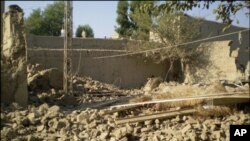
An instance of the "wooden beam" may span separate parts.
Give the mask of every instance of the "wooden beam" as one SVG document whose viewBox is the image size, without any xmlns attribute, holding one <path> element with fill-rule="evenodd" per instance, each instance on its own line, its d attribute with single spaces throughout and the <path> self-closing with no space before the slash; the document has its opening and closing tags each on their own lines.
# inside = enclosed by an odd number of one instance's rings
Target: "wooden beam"
<svg viewBox="0 0 250 141">
<path fill-rule="evenodd" d="M 159 113 L 154 113 L 149 115 L 139 116 L 127 118 L 119 119 L 115 120 L 115 122 L 117 125 L 121 124 L 132 123 L 136 122 L 140 122 L 148 120 L 159 119 L 163 119 L 173 117 L 179 115 L 185 115 L 194 113 L 197 111 L 194 109 L 187 109 L 185 110 L 173 111 L 167 112 L 161 113 L 163 112 Z"/>
<path fill-rule="evenodd" d="M 213 96 L 215 95 L 211 96 L 207 95 L 207 96 L 204 95 L 200 96 L 184 97 L 180 98 L 170 99 L 157 100 L 142 102 L 138 103 L 134 103 L 119 105 L 113 106 L 110 108 L 116 108 L 114 107 L 118 108 L 120 107 L 135 106 L 151 104 L 162 103 L 164 103 L 177 102 L 193 100 L 210 100 L 214 101 L 218 103 L 217 101 L 222 101 L 223 104 L 223 99 L 231 99 L 232 101 L 233 102 L 232 98 L 233 99 L 240 99 L 241 103 L 245 101 L 245 102 L 249 101 L 250 96 L 248 95 L 236 95 L 232 94 L 230 95 L 226 94 L 228 95 L 221 95 Z M 225 104 L 229 104 L 227 103 L 225 102 Z M 244 93 L 247 94 L 249 93 Z"/>
</svg>

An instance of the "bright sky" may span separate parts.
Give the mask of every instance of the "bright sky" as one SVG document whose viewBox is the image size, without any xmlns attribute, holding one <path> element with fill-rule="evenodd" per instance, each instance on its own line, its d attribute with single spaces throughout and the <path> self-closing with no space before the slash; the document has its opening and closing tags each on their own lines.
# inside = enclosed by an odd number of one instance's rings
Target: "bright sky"
<svg viewBox="0 0 250 141">
<path fill-rule="evenodd" d="M 83 24 L 89 24 L 92 28 L 94 32 L 95 36 L 95 38 L 103 38 L 106 36 L 107 38 L 111 37 L 115 29 L 117 13 L 116 14 L 117 1 L 73 1 L 73 31 L 75 32 L 78 25 Z M 29 16 L 33 9 L 41 8 L 43 10 L 48 4 L 52 4 L 54 2 L 52 1 L 5 1 L 5 11 L 10 4 L 16 4 L 20 6 L 24 11 L 25 14 L 25 18 Z M 196 16 L 203 17 L 208 20 L 215 21 L 215 15 L 213 14 L 211 9 L 208 10 L 199 8 L 196 8 L 191 11 L 186 12 L 192 16 Z M 236 25 L 236 19 L 233 24 L 237 26 L 245 27 L 249 28 L 249 17 L 245 16 L 244 12 L 249 9 L 246 9 L 239 11 L 236 16 L 240 23 Z M 216 7 L 216 3 L 211 6 L 211 8 L 212 8 Z"/>
</svg>

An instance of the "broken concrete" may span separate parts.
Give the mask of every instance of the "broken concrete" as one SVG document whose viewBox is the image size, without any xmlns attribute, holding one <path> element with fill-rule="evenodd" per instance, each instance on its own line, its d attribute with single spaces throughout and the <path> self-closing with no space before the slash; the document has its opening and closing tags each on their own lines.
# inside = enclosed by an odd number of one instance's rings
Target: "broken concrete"
<svg viewBox="0 0 250 141">
<path fill-rule="evenodd" d="M 5 84 L 1 86 L 1 102 L 7 103 L 16 102 L 23 106 L 27 105 L 28 96 L 27 87 L 27 73 L 26 48 L 26 44 L 24 32 L 24 21 L 23 17 L 24 13 L 16 10 L 14 11 L 9 11 L 3 14 L 3 24 L 4 28 L 3 30 L 4 34 L 3 39 L 3 45 L 1 57 L 1 84 Z"/>
</svg>

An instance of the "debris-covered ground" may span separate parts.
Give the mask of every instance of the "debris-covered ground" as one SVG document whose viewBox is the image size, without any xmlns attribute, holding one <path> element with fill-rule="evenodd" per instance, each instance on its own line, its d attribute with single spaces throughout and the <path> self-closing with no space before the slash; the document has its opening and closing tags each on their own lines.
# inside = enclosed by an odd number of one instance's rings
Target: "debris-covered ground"
<svg viewBox="0 0 250 141">
<path fill-rule="evenodd" d="M 40 65 L 34 65 L 28 67 L 29 103 L 28 107 L 24 108 L 15 103 L 8 105 L 1 104 L 1 140 L 27 140 L 31 141 L 44 140 L 54 140 L 69 141 L 73 140 L 96 141 L 167 141 L 171 140 L 176 141 L 222 140 L 229 140 L 229 125 L 236 124 L 250 124 L 249 107 L 248 103 L 244 105 L 233 105 L 229 106 L 225 105 L 220 106 L 208 105 L 208 109 L 204 108 L 204 101 L 200 100 L 184 102 L 146 104 L 132 107 L 120 107 L 111 109 L 110 106 L 116 106 L 121 104 L 134 103 L 156 100 L 192 96 L 238 93 L 245 96 L 249 91 L 249 85 L 245 84 L 241 86 L 234 85 L 234 86 L 218 83 L 210 84 L 206 84 L 185 85 L 171 82 L 169 83 L 159 81 L 155 81 L 153 85 L 147 83 L 143 89 L 123 90 L 112 85 L 99 82 L 87 77 L 74 76 L 73 85 L 75 93 L 71 95 L 66 95 L 61 89 L 62 85 L 59 84 L 62 78 L 60 72 L 56 69 L 48 69 L 44 70 Z M 157 115 L 169 111 L 182 111 L 180 110 L 193 108 L 198 112 L 182 115 L 176 115 L 166 118 L 157 118 Z M 129 119 L 137 116 L 140 120 L 129 123 L 121 123 L 119 119 Z M 154 117 L 150 120 L 143 120 L 144 116 L 153 114 L 156 113 Z"/>
</svg>

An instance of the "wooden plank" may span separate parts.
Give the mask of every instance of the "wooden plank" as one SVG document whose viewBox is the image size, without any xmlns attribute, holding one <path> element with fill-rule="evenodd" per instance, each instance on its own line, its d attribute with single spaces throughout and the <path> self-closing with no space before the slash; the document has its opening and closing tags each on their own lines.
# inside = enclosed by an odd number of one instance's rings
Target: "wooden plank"
<svg viewBox="0 0 250 141">
<path fill-rule="evenodd" d="M 250 97 L 249 95 L 225 95 L 227 96 L 222 95 L 218 95 L 216 96 L 197 96 L 187 97 L 171 99 L 156 100 L 143 102 L 138 103 L 134 103 L 119 105 L 113 106 L 110 108 L 118 107 L 135 106 L 150 104 L 163 103 L 173 102 L 177 102 L 193 100 L 211 100 L 216 101 L 216 99 L 222 99 L 221 101 L 223 101 L 223 99 L 228 99 L 228 98 L 235 99 L 246 99 L 246 102 Z M 246 94 L 248 94 L 247 92 Z"/>
<path fill-rule="evenodd" d="M 250 98 L 248 97 L 224 97 L 220 98 L 217 98 L 213 99 L 213 105 L 230 105 L 235 104 L 246 103 L 250 103 Z"/>
<path fill-rule="evenodd" d="M 185 110 L 174 111 L 159 113 L 155 113 L 148 115 L 143 116 L 139 116 L 127 118 L 119 119 L 115 120 L 115 122 L 117 125 L 121 124 L 132 123 L 136 122 L 140 122 L 148 120 L 159 119 L 163 119 L 173 117 L 179 115 L 185 115 L 194 113 L 197 111 L 194 109 L 187 109 Z"/>
</svg>

